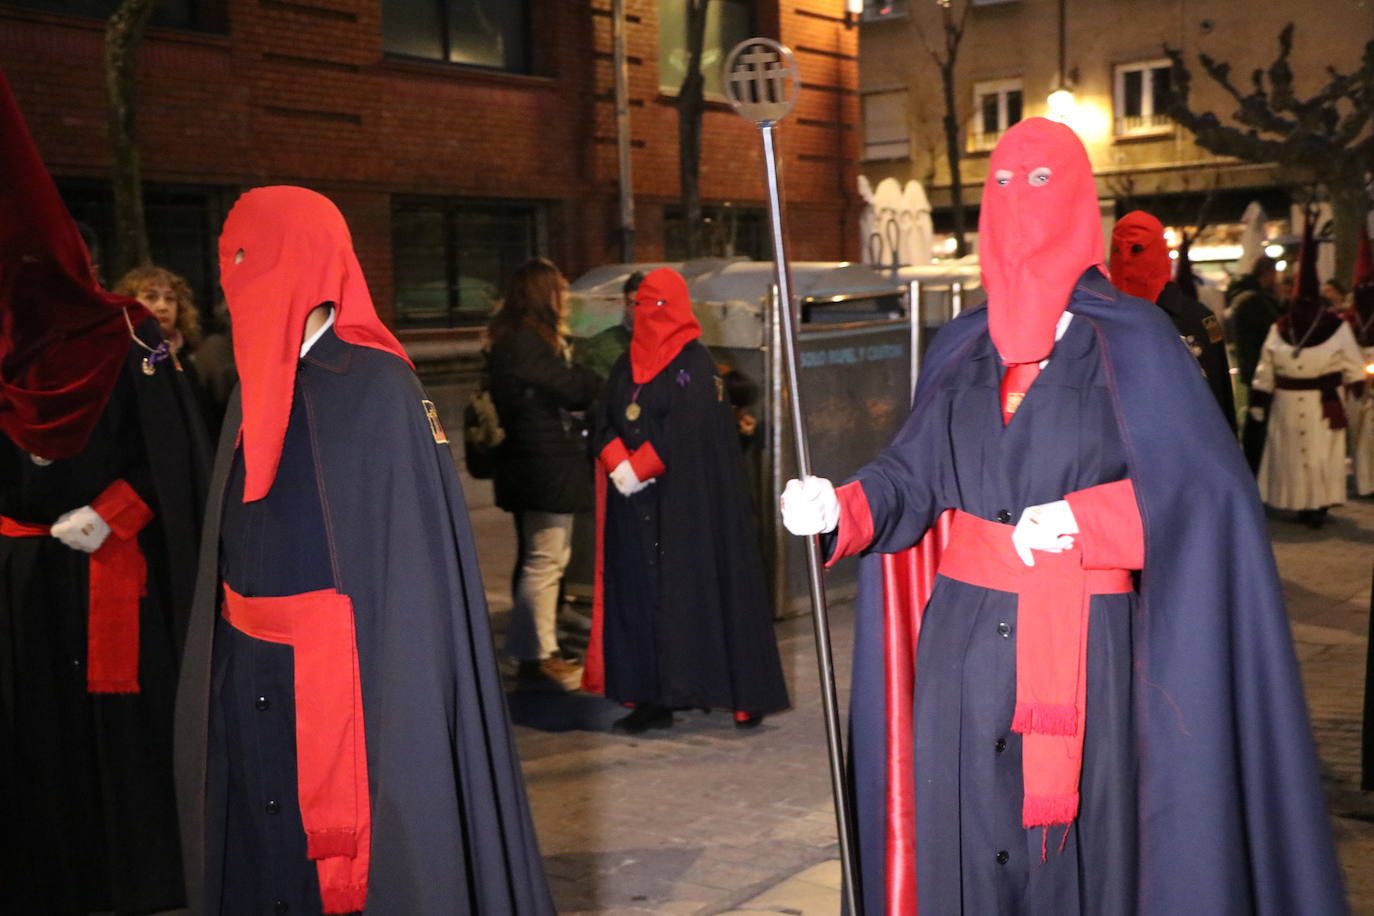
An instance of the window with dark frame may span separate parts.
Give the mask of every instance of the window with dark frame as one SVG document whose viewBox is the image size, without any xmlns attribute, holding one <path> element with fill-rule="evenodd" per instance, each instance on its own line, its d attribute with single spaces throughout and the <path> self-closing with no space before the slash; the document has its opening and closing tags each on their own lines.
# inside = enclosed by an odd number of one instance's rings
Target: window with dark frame
<svg viewBox="0 0 1374 916">
<path fill-rule="evenodd" d="M 974 87 L 975 115 L 968 139 L 969 151 L 986 151 L 992 149 L 1005 131 L 1023 118 L 1023 92 L 1021 80 L 1017 79 L 977 82 Z"/>
<path fill-rule="evenodd" d="M 1168 99 L 1171 88 L 1171 65 L 1167 59 L 1160 59 L 1116 66 L 1114 84 L 1114 116 L 1115 135 L 1119 137 L 1145 136 L 1171 133 L 1174 121 L 1167 115 Z"/>
<path fill-rule="evenodd" d="M 532 73 L 529 9 L 529 0 L 383 0 L 383 47 L 388 55 L 439 61 L 467 66 L 521 73 Z"/>
<path fill-rule="evenodd" d="M 701 66 L 705 96 L 715 99 L 724 99 L 721 71 L 726 55 L 736 44 L 754 35 L 753 1 L 749 0 L 708 0 Z M 684 0 L 659 0 L 659 87 L 662 94 L 676 97 L 685 78 L 688 65 L 687 36 L 687 6 Z"/>
<path fill-rule="evenodd" d="M 543 208 L 540 204 L 433 197 L 395 197 L 392 208 L 392 246 L 396 325 L 405 328 L 479 327 L 487 322 L 504 281 L 519 264 L 541 253 L 543 229 Z"/>
<path fill-rule="evenodd" d="M 153 263 L 183 277 L 190 287 L 204 327 L 212 329 L 214 309 L 222 296 L 219 285 L 217 239 L 229 206 L 238 194 L 234 189 L 210 186 L 168 185 L 144 182 L 144 209 Z M 101 283 L 107 288 L 113 288 L 121 278 L 110 275 L 108 264 L 114 242 L 114 209 L 112 188 L 108 181 L 56 179 L 58 190 L 74 219 L 91 229 L 101 250 L 93 254 L 99 262 Z"/>
</svg>

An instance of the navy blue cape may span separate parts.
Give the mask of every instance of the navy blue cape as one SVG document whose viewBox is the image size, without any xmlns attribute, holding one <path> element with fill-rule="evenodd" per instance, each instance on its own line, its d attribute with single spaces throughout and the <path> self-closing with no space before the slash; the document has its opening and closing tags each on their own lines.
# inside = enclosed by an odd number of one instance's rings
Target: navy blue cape
<svg viewBox="0 0 1374 916">
<path fill-rule="evenodd" d="M 1220 414 L 1200 417 L 1195 405 L 1211 396 L 1195 361 L 1165 313 L 1152 304 L 1120 293 L 1094 267 L 1082 276 L 1067 306 L 1077 319 L 1090 321 L 1097 335 L 1144 527 L 1146 551 L 1134 631 L 1139 857 L 1136 867 L 1139 916 L 1176 916 L 1181 913 L 1335 916 L 1348 912 L 1318 774 L 1317 760 L 1280 585 L 1254 480 Z M 858 821 L 861 892 L 866 914 L 885 912 L 885 760 L 882 559 L 876 552 L 861 559 L 851 713 L 851 775 Z M 936 400 L 932 395 L 988 329 L 988 311 L 981 305 L 962 314 L 939 332 L 926 357 L 909 426 Z"/>
<path fill-rule="evenodd" d="M 327 525 L 341 589 L 353 602 L 364 708 L 372 814 L 371 867 L 365 913 L 419 916 L 508 913 L 514 916 L 553 916 L 553 907 L 541 863 L 497 668 L 473 535 L 451 454 L 425 416 L 425 393 L 407 364 L 389 353 L 341 342 L 331 331 L 318 341 L 307 359 L 326 371 L 297 375 L 295 396 L 307 404 L 323 488 L 329 493 Z M 236 394 L 230 403 L 214 471 L 201 548 L 201 567 L 177 700 L 177 780 L 189 898 L 193 906 L 201 906 L 207 873 L 222 866 L 207 857 L 206 777 L 213 638 L 221 584 L 218 559 L 223 505 L 242 409 Z"/>
</svg>

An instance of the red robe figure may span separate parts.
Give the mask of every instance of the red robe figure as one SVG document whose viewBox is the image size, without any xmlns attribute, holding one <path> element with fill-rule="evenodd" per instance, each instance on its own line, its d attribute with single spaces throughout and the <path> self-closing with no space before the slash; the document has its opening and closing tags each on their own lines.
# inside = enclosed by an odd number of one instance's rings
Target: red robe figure
<svg viewBox="0 0 1374 916">
<path fill-rule="evenodd" d="M 584 687 L 636 708 L 615 726 L 630 733 L 672 725 L 674 708 L 721 708 L 735 712 L 737 726 L 750 727 L 788 704 L 733 410 L 723 381 L 700 336 L 684 279 L 669 268 L 649 272 L 636 291 L 631 347 L 613 366 L 599 414 L 595 443 L 602 472 L 602 494 L 600 568 Z"/>
<path fill-rule="evenodd" d="M 197 590 L 178 698 L 177 774 L 190 907 L 197 914 L 291 913 L 552 915 L 496 667 L 473 538 L 443 427 L 398 342 L 377 318 L 342 215 L 326 197 L 299 187 L 250 190 L 231 209 L 219 241 L 221 280 L 232 317 L 240 393 L 231 401 L 213 473 Z"/>
<path fill-rule="evenodd" d="M 1155 303 L 1169 316 L 1180 337 L 1199 363 L 1213 397 L 1228 425 L 1236 429 L 1236 419 L 1231 376 L 1221 324 L 1209 309 L 1183 290 L 1180 284 L 1170 280 L 1171 262 L 1162 224 L 1150 214 L 1137 210 L 1125 215 L 1114 227 L 1111 240 L 1110 275 L 1113 285 L 1123 293 Z M 1180 271 L 1187 272 L 1186 262 L 1180 257 Z"/>
<path fill-rule="evenodd" d="M 0 825 L 0 913 L 79 916 L 98 910 L 130 915 L 179 908 L 184 899 L 172 773 L 172 726 L 177 667 L 190 606 L 206 468 L 206 445 L 191 393 L 154 321 L 137 301 L 105 293 L 96 283 L 86 247 L 44 168 L 0 72 L 0 330 Z"/>
<path fill-rule="evenodd" d="M 1070 127 L 1034 117 L 1010 128 L 991 155 L 979 221 L 985 305 L 966 311 L 940 331 L 926 358 L 911 415 L 891 446 L 836 491 L 820 477 L 788 483 L 782 517 L 795 534 L 827 533 L 829 562 L 861 553 L 851 717 L 853 783 L 864 911 L 898 916 L 960 914 L 1341 914 L 1345 907 L 1289 630 L 1255 486 L 1222 416 L 1195 408 L 1209 394 L 1196 362 L 1161 309 L 1116 290 L 1106 279 L 1096 188 L 1085 149 Z"/>
</svg>

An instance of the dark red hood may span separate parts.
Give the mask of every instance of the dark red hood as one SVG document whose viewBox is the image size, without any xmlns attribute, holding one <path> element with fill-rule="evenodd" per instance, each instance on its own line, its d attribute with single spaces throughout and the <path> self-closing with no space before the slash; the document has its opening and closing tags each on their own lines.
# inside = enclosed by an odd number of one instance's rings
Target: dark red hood
<svg viewBox="0 0 1374 916">
<path fill-rule="evenodd" d="M 295 375 L 307 317 L 319 304 L 334 303 L 335 313 L 334 331 L 341 340 L 389 352 L 410 362 L 400 344 L 378 318 L 353 248 L 350 233 L 341 213 L 328 198 L 302 187 L 278 186 L 253 189 L 238 199 L 226 220 L 219 242 L 221 282 L 232 319 L 234 355 L 241 385 L 243 412 L 241 436 L 246 472 L 244 502 L 262 499 L 270 490 L 276 472 L 293 399 Z M 242 262 L 235 264 L 237 252 L 243 251 Z"/>
<path fill-rule="evenodd" d="M 635 384 L 642 384 L 650 380 L 672 361 L 686 344 L 700 336 L 700 326 L 692 311 L 687 285 L 683 277 L 671 268 L 659 268 L 646 275 L 635 294 L 634 327 L 630 350 L 632 376 Z"/>
<path fill-rule="evenodd" d="M 106 404 L 131 345 L 129 324 L 138 327 L 150 316 L 137 301 L 102 291 L 93 278 L 87 249 L 40 158 L 3 74 L 0 70 L 0 237 L 0 430 L 25 451 L 50 459 L 71 457 L 82 451 Z"/>
<path fill-rule="evenodd" d="M 1310 212 L 1306 217 L 1298 261 L 1298 271 L 1288 312 L 1277 321 L 1278 330 L 1285 340 L 1295 346 L 1316 346 L 1326 341 L 1339 327 L 1342 321 L 1329 311 L 1326 301 L 1321 297 L 1317 269 L 1317 245 L 1314 233 L 1315 218 Z"/>
<path fill-rule="evenodd" d="M 1036 362 L 1048 357 L 1053 348 L 1055 328 L 1083 271 L 1102 263 L 1103 241 L 1097 193 L 1088 156 L 1078 136 L 1066 125 L 1043 118 L 1030 118 L 1010 127 L 991 154 L 981 205 L 979 246 L 983 285 L 988 295 L 990 335 L 1001 358 L 1008 363 Z"/>
<path fill-rule="evenodd" d="M 1155 302 L 1170 278 L 1171 266 L 1167 242 L 1164 236 L 1164 228 L 1158 219 L 1144 211 L 1136 210 L 1125 215 L 1114 227 L 1111 240 L 1110 277 L 1114 286 L 1128 295 Z"/>
</svg>

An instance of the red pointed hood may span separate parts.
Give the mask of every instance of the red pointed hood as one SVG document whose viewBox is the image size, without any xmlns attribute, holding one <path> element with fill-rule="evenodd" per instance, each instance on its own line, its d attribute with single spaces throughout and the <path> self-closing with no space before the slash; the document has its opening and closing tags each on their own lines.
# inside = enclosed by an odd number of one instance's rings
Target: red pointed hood
<svg viewBox="0 0 1374 916">
<path fill-rule="evenodd" d="M 1157 218 L 1143 211 L 1137 210 L 1125 215 L 1114 227 L 1111 240 L 1110 277 L 1113 285 L 1126 294 L 1155 302 L 1169 280 L 1171 264 L 1163 226 Z"/>
<path fill-rule="evenodd" d="M 630 354 L 633 381 L 639 385 L 650 380 L 672 361 L 686 344 L 700 336 L 700 326 L 692 311 L 687 285 L 683 277 L 671 268 L 659 268 L 645 276 L 635 294 L 634 325 Z"/>
<path fill-rule="evenodd" d="M 1098 199 L 1089 159 L 1080 140 L 1069 126 L 1043 118 L 1030 118 L 1007 130 L 991 155 L 981 204 L 979 245 L 983 284 L 988 296 L 990 333 L 999 355 L 1007 363 L 1035 362 L 1047 358 L 1053 348 L 1055 327 L 1081 274 L 1103 261 L 1103 244 Z"/>
<path fill-rule="evenodd" d="M 228 215 L 219 242 L 221 281 L 233 323 L 233 348 L 241 385 L 243 420 L 240 432 L 246 468 L 245 503 L 265 497 L 274 481 L 293 398 L 295 377 L 307 315 L 321 303 L 335 304 L 334 331 L 341 340 L 389 352 L 409 361 L 401 345 L 378 318 L 353 248 L 345 220 L 333 203 L 318 193 L 300 187 L 278 186 L 254 189 L 241 196 Z"/>
<path fill-rule="evenodd" d="M 25 451 L 50 459 L 71 457 L 81 452 L 103 411 L 131 345 L 128 320 L 136 328 L 150 316 L 136 300 L 103 292 L 94 280 L 86 247 L 40 158 L 3 74 L 0 70 L 0 229 L 0 430 Z"/>
</svg>

